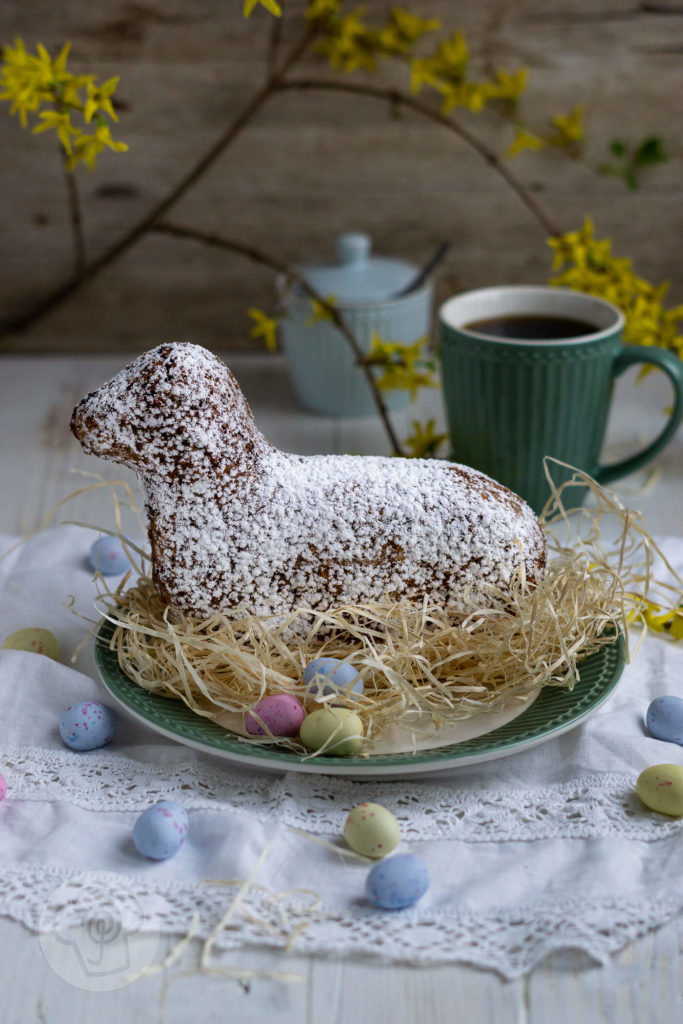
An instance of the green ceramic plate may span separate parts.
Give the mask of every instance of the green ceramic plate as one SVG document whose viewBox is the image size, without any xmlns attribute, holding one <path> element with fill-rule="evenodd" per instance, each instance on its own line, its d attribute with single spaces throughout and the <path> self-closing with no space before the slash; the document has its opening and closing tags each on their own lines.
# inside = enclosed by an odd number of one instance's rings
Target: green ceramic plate
<svg viewBox="0 0 683 1024">
<path fill-rule="evenodd" d="M 577 726 L 596 710 L 614 690 L 625 665 L 625 643 L 622 635 L 580 663 L 581 678 L 572 692 L 547 686 L 526 710 L 507 724 L 469 740 L 413 753 L 384 754 L 365 757 L 323 757 L 308 759 L 273 746 L 256 745 L 195 714 L 180 701 L 150 694 L 135 684 L 120 669 L 116 655 L 108 646 L 114 627 L 106 621 L 98 633 L 95 653 L 100 674 L 107 690 L 128 712 L 154 730 L 179 742 L 232 761 L 248 764 L 264 769 L 350 776 L 360 778 L 407 777 L 443 771 L 516 753 L 539 744 Z"/>
</svg>

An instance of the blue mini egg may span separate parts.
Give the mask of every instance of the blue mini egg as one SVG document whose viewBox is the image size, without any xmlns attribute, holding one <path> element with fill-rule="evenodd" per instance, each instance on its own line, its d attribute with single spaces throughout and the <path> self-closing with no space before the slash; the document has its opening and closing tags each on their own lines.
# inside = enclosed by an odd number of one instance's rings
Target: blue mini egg
<svg viewBox="0 0 683 1024">
<path fill-rule="evenodd" d="M 647 709 L 646 718 L 646 726 L 651 735 L 658 739 L 683 745 L 683 699 L 675 696 L 663 696 L 652 701 Z"/>
<path fill-rule="evenodd" d="M 116 713 L 109 707 L 97 702 L 83 702 L 68 706 L 61 716 L 59 726 L 61 738 L 67 746 L 76 751 L 86 751 L 102 747 L 110 743 L 114 736 L 118 721 Z"/>
<path fill-rule="evenodd" d="M 363 682 L 357 669 L 347 662 L 343 662 L 335 658 L 328 657 L 316 659 L 304 668 L 303 681 L 308 695 L 313 697 L 318 695 L 322 685 L 322 695 L 347 693 L 359 695 L 363 693 Z"/>
<path fill-rule="evenodd" d="M 158 860 L 168 859 L 176 854 L 184 842 L 188 829 L 188 815 L 183 807 L 171 801 L 164 800 L 152 805 L 137 819 L 133 831 L 133 841 L 139 853 L 151 859 Z"/>
<path fill-rule="evenodd" d="M 96 540 L 92 545 L 89 552 L 88 561 L 93 571 L 98 571 L 104 575 L 120 575 L 126 572 L 131 568 L 131 564 L 118 537 L 104 535 Z"/>
<path fill-rule="evenodd" d="M 404 908 L 413 905 L 427 890 L 430 883 L 429 874 L 425 863 L 419 858 L 410 854 L 399 854 L 383 860 L 369 872 L 366 882 L 366 895 L 370 902 L 383 909 L 391 910 Z"/>
</svg>

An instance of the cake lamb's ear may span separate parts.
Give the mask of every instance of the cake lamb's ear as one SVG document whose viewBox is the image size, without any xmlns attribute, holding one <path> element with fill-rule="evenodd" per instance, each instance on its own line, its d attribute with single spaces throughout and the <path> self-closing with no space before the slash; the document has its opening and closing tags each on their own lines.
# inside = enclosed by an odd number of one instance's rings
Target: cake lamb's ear
<svg viewBox="0 0 683 1024">
<path fill-rule="evenodd" d="M 83 399 L 75 409 L 71 421 L 71 429 L 87 452 L 116 461 L 140 470 L 175 477 L 181 471 L 188 477 L 205 472 L 211 465 L 215 471 L 239 458 L 239 449 L 253 450 L 257 435 L 252 414 L 234 377 L 222 362 L 202 347 L 189 344 L 165 344 L 142 355 L 106 384 Z"/>
</svg>

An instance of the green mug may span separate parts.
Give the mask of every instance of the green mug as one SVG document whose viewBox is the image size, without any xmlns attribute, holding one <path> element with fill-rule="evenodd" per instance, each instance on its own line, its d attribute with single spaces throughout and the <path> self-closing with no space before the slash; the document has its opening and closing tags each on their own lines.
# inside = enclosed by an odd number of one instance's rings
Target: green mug
<svg viewBox="0 0 683 1024">
<path fill-rule="evenodd" d="M 480 289 L 455 296 L 444 303 L 438 312 L 443 388 L 453 460 L 481 470 L 520 495 L 539 513 L 551 493 L 544 471 L 543 456 L 550 456 L 588 473 L 600 484 L 607 484 L 642 467 L 670 441 L 683 415 L 683 363 L 673 355 L 658 348 L 623 345 L 621 339 L 624 317 L 616 307 L 599 298 L 568 289 L 542 286 L 506 286 Z M 652 364 L 668 375 L 675 394 L 669 418 L 657 438 L 640 452 L 614 464 L 602 465 L 599 460 L 608 418 L 614 379 L 633 363 Z M 553 466 L 553 480 L 558 486 L 572 474 Z"/>
</svg>

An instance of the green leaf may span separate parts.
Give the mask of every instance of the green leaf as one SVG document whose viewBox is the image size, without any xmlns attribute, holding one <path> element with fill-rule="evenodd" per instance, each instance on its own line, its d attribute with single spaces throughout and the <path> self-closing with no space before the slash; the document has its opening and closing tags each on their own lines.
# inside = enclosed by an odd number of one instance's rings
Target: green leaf
<svg viewBox="0 0 683 1024">
<path fill-rule="evenodd" d="M 625 157 L 627 150 L 627 146 L 622 140 L 614 139 L 609 144 L 609 150 L 615 157 L 620 158 Z"/>
<path fill-rule="evenodd" d="M 610 175 L 623 178 L 625 173 L 623 167 L 619 167 L 613 164 L 603 164 L 598 167 L 599 174 Z"/>
<path fill-rule="evenodd" d="M 629 188 L 633 191 L 639 190 L 639 184 L 635 172 L 632 168 L 628 168 L 624 175 L 624 178 Z"/>
<path fill-rule="evenodd" d="M 656 164 L 666 161 L 668 157 L 665 151 L 663 141 L 660 137 L 652 136 L 644 140 L 637 149 L 634 154 L 633 159 L 634 164 L 640 166 Z"/>
</svg>

